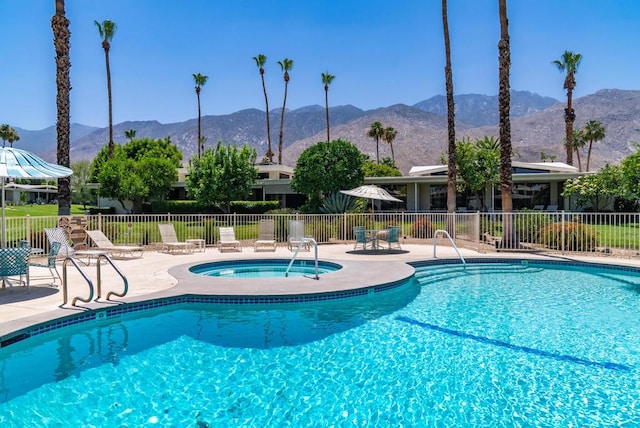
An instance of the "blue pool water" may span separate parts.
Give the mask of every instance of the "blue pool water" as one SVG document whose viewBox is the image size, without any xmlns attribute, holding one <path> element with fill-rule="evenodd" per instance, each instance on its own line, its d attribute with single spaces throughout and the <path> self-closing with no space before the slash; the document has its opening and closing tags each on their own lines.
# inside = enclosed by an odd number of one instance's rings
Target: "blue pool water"
<svg viewBox="0 0 640 428">
<path fill-rule="evenodd" d="M 284 278 L 291 260 L 285 259 L 257 259 L 255 260 L 225 261 L 205 263 L 191 267 L 190 271 L 195 274 L 216 277 L 241 278 Z M 311 260 L 295 260 L 289 271 L 287 277 L 306 276 L 311 276 L 315 275 L 315 261 Z M 318 261 L 318 274 L 322 274 L 335 271 L 341 269 L 340 265 L 335 263 L 324 261 Z"/>
<path fill-rule="evenodd" d="M 417 267 L 416 281 L 382 293 L 340 300 L 298 304 L 244 305 L 180 305 L 82 324 L 40 335 L 0 349 L 0 427 L 47 426 L 272 426 L 596 426 L 640 424 L 640 277 L 638 273 L 584 266 L 576 267 L 528 263 L 468 265 L 466 270 L 454 265 Z"/>
</svg>

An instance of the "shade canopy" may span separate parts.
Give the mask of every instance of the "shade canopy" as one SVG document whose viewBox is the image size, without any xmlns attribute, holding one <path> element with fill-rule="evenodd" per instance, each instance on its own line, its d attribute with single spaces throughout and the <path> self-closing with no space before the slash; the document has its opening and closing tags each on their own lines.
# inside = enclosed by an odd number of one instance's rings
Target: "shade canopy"
<svg viewBox="0 0 640 428">
<path fill-rule="evenodd" d="M 72 175 L 73 171 L 66 167 L 50 163 L 31 153 L 23 150 L 11 147 L 2 147 L 0 150 L 0 172 L 2 215 L 2 219 L 1 244 L 3 249 L 6 245 L 5 212 L 5 179 L 10 178 L 37 179 L 54 179 L 66 177 Z"/>
<path fill-rule="evenodd" d="M 363 198 L 379 200 L 388 201 L 402 202 L 403 201 L 395 197 L 390 194 L 385 190 L 375 185 L 365 185 L 349 190 L 340 190 L 341 193 L 359 198 Z"/>
</svg>

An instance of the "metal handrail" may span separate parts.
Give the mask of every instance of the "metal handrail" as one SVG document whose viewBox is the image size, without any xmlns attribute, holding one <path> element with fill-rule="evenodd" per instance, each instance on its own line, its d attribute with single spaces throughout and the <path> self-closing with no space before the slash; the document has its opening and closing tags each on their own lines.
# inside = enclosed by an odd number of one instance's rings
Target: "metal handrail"
<svg viewBox="0 0 640 428">
<path fill-rule="evenodd" d="M 63 272 L 62 276 L 63 298 L 63 302 L 62 307 L 68 303 L 67 275 L 67 266 L 68 262 L 72 263 L 87 282 L 90 290 L 89 296 L 86 300 L 79 296 L 75 297 L 72 301 L 72 306 L 75 306 L 77 301 L 79 300 L 85 303 L 89 303 L 93 299 L 94 291 L 94 286 L 92 281 L 87 275 L 74 258 L 70 257 L 66 257 L 64 261 L 62 266 Z"/>
<path fill-rule="evenodd" d="M 433 257 L 437 259 L 436 255 L 437 239 L 438 234 L 443 234 L 449 240 L 459 257 L 462 262 L 463 266 L 466 262 L 450 235 L 446 230 L 439 229 L 434 232 L 434 252 Z"/>
<path fill-rule="evenodd" d="M 319 280 L 318 257 L 318 245 L 314 238 L 304 237 L 300 241 L 296 250 L 290 261 L 284 276 L 288 278 L 289 271 L 293 264 L 298 254 L 301 249 L 305 244 L 310 242 L 314 244 L 315 273 L 315 277 L 311 279 Z"/>
<path fill-rule="evenodd" d="M 121 294 L 114 291 L 109 292 L 106 296 L 105 300 L 109 300 L 112 295 L 119 297 L 123 297 L 127 294 L 128 290 L 128 281 L 126 277 L 123 273 L 115 264 L 111 258 L 104 254 L 102 254 L 97 257 L 96 263 L 97 265 L 97 295 L 96 300 L 101 299 L 101 260 L 106 260 L 114 269 L 120 276 L 124 282 L 124 290 Z"/>
</svg>

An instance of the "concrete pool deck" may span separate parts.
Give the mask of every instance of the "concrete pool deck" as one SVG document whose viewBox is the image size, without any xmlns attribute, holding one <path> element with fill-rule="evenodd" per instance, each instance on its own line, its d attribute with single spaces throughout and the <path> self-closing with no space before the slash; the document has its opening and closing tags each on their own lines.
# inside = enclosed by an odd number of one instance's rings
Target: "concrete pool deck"
<svg viewBox="0 0 640 428">
<path fill-rule="evenodd" d="M 72 265 L 68 266 L 68 303 L 62 308 L 63 298 L 62 287 L 50 287 L 51 278 L 41 279 L 48 274 L 48 268 L 31 268 L 31 289 L 17 285 L 12 288 L 0 288 L 0 337 L 35 324 L 93 309 L 100 309 L 126 302 L 132 302 L 190 294 L 199 294 L 229 296 L 271 296 L 295 294 L 319 294 L 373 286 L 402 280 L 412 275 L 414 269 L 405 262 L 435 259 L 433 245 L 403 245 L 403 253 L 372 253 L 353 252 L 353 244 L 329 244 L 318 246 L 318 258 L 344 265 L 342 270 L 321 275 L 321 280 L 299 277 L 272 279 L 243 279 L 215 278 L 193 275 L 187 269 L 191 265 L 215 261 L 249 259 L 290 259 L 293 253 L 284 246 L 279 246 L 276 251 L 256 252 L 250 247 L 245 247 L 242 252 L 222 251 L 212 248 L 189 254 L 170 254 L 154 251 L 146 251 L 141 259 L 113 260 L 128 280 L 129 290 L 125 297 L 104 301 L 85 303 L 79 302 L 77 307 L 71 306 L 72 299 L 76 296 L 87 298 L 89 293 L 87 283 Z M 513 258 L 570 260 L 640 267 L 640 259 L 625 259 L 606 256 L 566 256 L 519 252 L 481 253 L 461 247 L 460 251 L 464 258 Z M 120 293 L 123 289 L 123 281 L 111 266 L 105 264 L 101 265 L 102 280 L 102 297 L 111 291 Z M 437 259 L 459 259 L 453 247 L 437 246 Z M 81 267 L 97 287 L 96 268 L 94 260 L 91 266 Z M 313 260 L 314 254 L 313 250 L 300 253 L 299 259 Z M 62 275 L 62 266 L 58 267 Z"/>
</svg>

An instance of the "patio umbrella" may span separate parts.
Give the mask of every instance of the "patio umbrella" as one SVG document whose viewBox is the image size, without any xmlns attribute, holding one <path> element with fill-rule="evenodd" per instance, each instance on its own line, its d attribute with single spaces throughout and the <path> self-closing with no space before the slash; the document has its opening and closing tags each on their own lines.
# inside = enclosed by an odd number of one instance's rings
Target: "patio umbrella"
<svg viewBox="0 0 640 428">
<path fill-rule="evenodd" d="M 6 248 L 5 211 L 5 179 L 10 178 L 39 179 L 55 179 L 69 176 L 73 173 L 71 169 L 58 165 L 47 162 L 32 153 L 19 149 L 11 147 L 2 147 L 0 150 L 0 171 L 2 218 L 1 244 L 2 248 Z"/>
<path fill-rule="evenodd" d="M 349 190 L 340 190 L 341 193 L 352 196 L 360 198 L 372 199 L 372 207 L 374 199 L 375 200 L 392 201 L 399 202 L 403 201 L 389 194 L 386 190 L 375 185 L 363 185 L 356 188 Z"/>
</svg>

